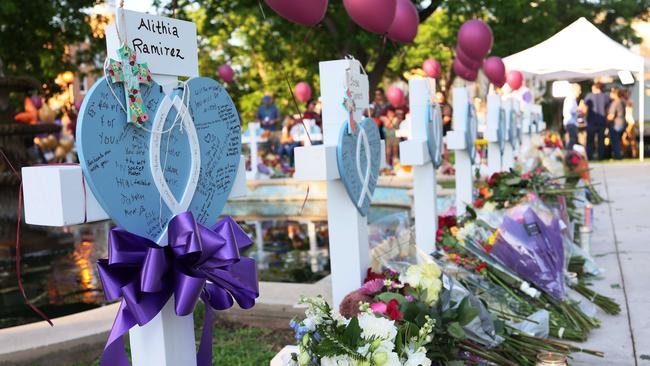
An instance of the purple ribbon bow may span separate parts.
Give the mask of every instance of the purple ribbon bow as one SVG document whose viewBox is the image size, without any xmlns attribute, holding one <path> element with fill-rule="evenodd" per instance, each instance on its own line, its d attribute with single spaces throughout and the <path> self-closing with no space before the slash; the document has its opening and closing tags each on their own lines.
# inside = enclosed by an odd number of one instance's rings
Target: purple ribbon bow
<svg viewBox="0 0 650 366">
<path fill-rule="evenodd" d="M 109 257 L 98 261 L 98 270 L 108 302 L 123 298 L 101 358 L 101 366 L 129 366 L 129 361 L 124 348 L 123 335 L 135 325 L 144 326 L 157 315 L 174 294 L 175 312 L 178 316 L 191 315 L 200 298 L 207 305 L 201 342 L 197 356 L 198 366 L 210 365 L 212 357 L 212 333 L 213 313 L 210 307 L 216 310 L 224 310 L 233 306 L 233 298 L 244 310 L 253 307 L 259 294 L 256 266 L 254 260 L 248 257 L 240 256 L 239 251 L 253 244 L 251 240 L 237 223 L 230 217 L 224 218 L 210 229 L 196 222 L 190 211 L 174 216 L 168 226 L 168 245 L 162 247 L 150 240 L 131 233 L 117 227 L 112 229 L 109 235 Z"/>
</svg>

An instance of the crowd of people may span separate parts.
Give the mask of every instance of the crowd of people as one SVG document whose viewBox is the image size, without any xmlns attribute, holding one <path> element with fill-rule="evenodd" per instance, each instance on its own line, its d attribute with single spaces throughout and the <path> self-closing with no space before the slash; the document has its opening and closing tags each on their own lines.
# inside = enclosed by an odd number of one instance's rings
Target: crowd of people
<svg viewBox="0 0 650 366">
<path fill-rule="evenodd" d="M 262 150 L 262 154 L 274 153 L 293 167 L 294 162 L 294 152 L 295 148 L 302 145 L 314 135 L 322 137 L 322 118 L 320 112 L 320 102 L 316 100 L 310 100 L 306 103 L 301 115 L 297 114 L 282 116 L 271 95 L 264 95 L 256 113 L 256 120 L 268 138 L 268 147 Z M 373 99 L 364 115 L 373 119 L 379 129 L 381 139 L 385 140 L 386 162 L 390 169 L 399 164 L 399 143 L 406 138 L 407 127 L 405 123 L 409 112 L 407 99 L 400 105 L 394 105 L 389 102 L 383 89 L 378 87 L 373 94 Z M 436 101 L 440 105 L 445 135 L 451 128 L 452 108 L 447 102 L 444 94 L 439 91 L 436 95 Z M 311 144 L 318 144 L 322 142 L 318 139 L 312 139 Z M 309 128 L 309 138 L 305 132 L 305 128 Z"/>
<path fill-rule="evenodd" d="M 566 149 L 573 149 L 578 144 L 584 146 L 587 157 L 591 160 L 595 159 L 600 160 L 611 158 L 619 160 L 625 157 L 636 158 L 638 153 L 636 125 L 633 116 L 633 112 L 628 90 L 621 88 L 611 88 L 609 93 L 604 92 L 603 83 L 597 82 L 591 86 L 591 92 L 586 94 L 581 100 L 582 88 L 578 83 L 571 84 L 571 93 L 565 97 L 563 105 L 563 124 L 567 137 Z"/>
</svg>

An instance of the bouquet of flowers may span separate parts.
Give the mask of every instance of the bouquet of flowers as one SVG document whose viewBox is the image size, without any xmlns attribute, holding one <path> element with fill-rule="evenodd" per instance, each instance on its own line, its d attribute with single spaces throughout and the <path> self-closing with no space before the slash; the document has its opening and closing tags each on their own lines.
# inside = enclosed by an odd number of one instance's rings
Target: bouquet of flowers
<svg viewBox="0 0 650 366">
<path fill-rule="evenodd" d="M 304 319 L 292 321 L 298 343 L 299 353 L 293 354 L 287 365 L 307 365 L 428 366 L 434 363 L 445 365 L 473 365 L 493 363 L 501 365 L 534 365 L 538 352 L 547 351 L 568 353 L 578 350 L 569 345 L 525 334 L 494 319 L 482 303 L 460 284 L 442 272 L 435 262 L 408 266 L 402 273 L 389 270 L 378 273 L 370 271 L 362 288 L 349 294 L 342 302 L 339 312 L 333 309 L 322 298 L 302 299 L 307 306 Z M 598 352 L 588 351 L 599 356 Z"/>
</svg>

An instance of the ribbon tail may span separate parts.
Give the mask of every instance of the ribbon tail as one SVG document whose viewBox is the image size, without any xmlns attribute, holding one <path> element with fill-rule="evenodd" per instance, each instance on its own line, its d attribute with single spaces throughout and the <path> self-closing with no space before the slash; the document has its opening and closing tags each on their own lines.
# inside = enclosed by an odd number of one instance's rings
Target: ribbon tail
<svg viewBox="0 0 650 366">
<path fill-rule="evenodd" d="M 201 339 L 199 347 L 197 354 L 197 366 L 212 366 L 212 354 L 213 332 L 213 327 L 215 318 L 215 314 L 208 302 L 204 301 L 205 306 L 204 307 L 205 312 L 204 317 L 203 327 Z"/>
<path fill-rule="evenodd" d="M 131 328 L 136 325 L 136 322 L 126 307 L 125 301 L 122 301 L 109 336 L 108 340 L 100 359 L 100 366 L 129 366 L 130 364 L 128 356 L 125 350 L 124 337 L 123 337 L 129 330 Z"/>
</svg>

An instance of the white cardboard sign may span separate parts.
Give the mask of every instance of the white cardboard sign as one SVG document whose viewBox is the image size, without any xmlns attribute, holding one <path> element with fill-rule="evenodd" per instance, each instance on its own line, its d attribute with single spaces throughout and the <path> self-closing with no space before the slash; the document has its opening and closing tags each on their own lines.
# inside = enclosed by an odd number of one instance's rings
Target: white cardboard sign
<svg viewBox="0 0 650 366">
<path fill-rule="evenodd" d="M 120 45 L 120 40 L 126 40 L 128 44 L 137 54 L 138 62 L 143 62 L 147 64 L 152 74 L 182 76 L 198 76 L 198 53 L 197 42 L 187 41 L 197 39 L 197 32 L 195 23 L 171 18 L 158 16 L 122 9 L 116 9 L 117 17 L 116 24 L 119 28 L 119 38 L 115 26 L 107 27 L 107 44 L 109 58 L 118 59 L 116 52 Z"/>
</svg>

